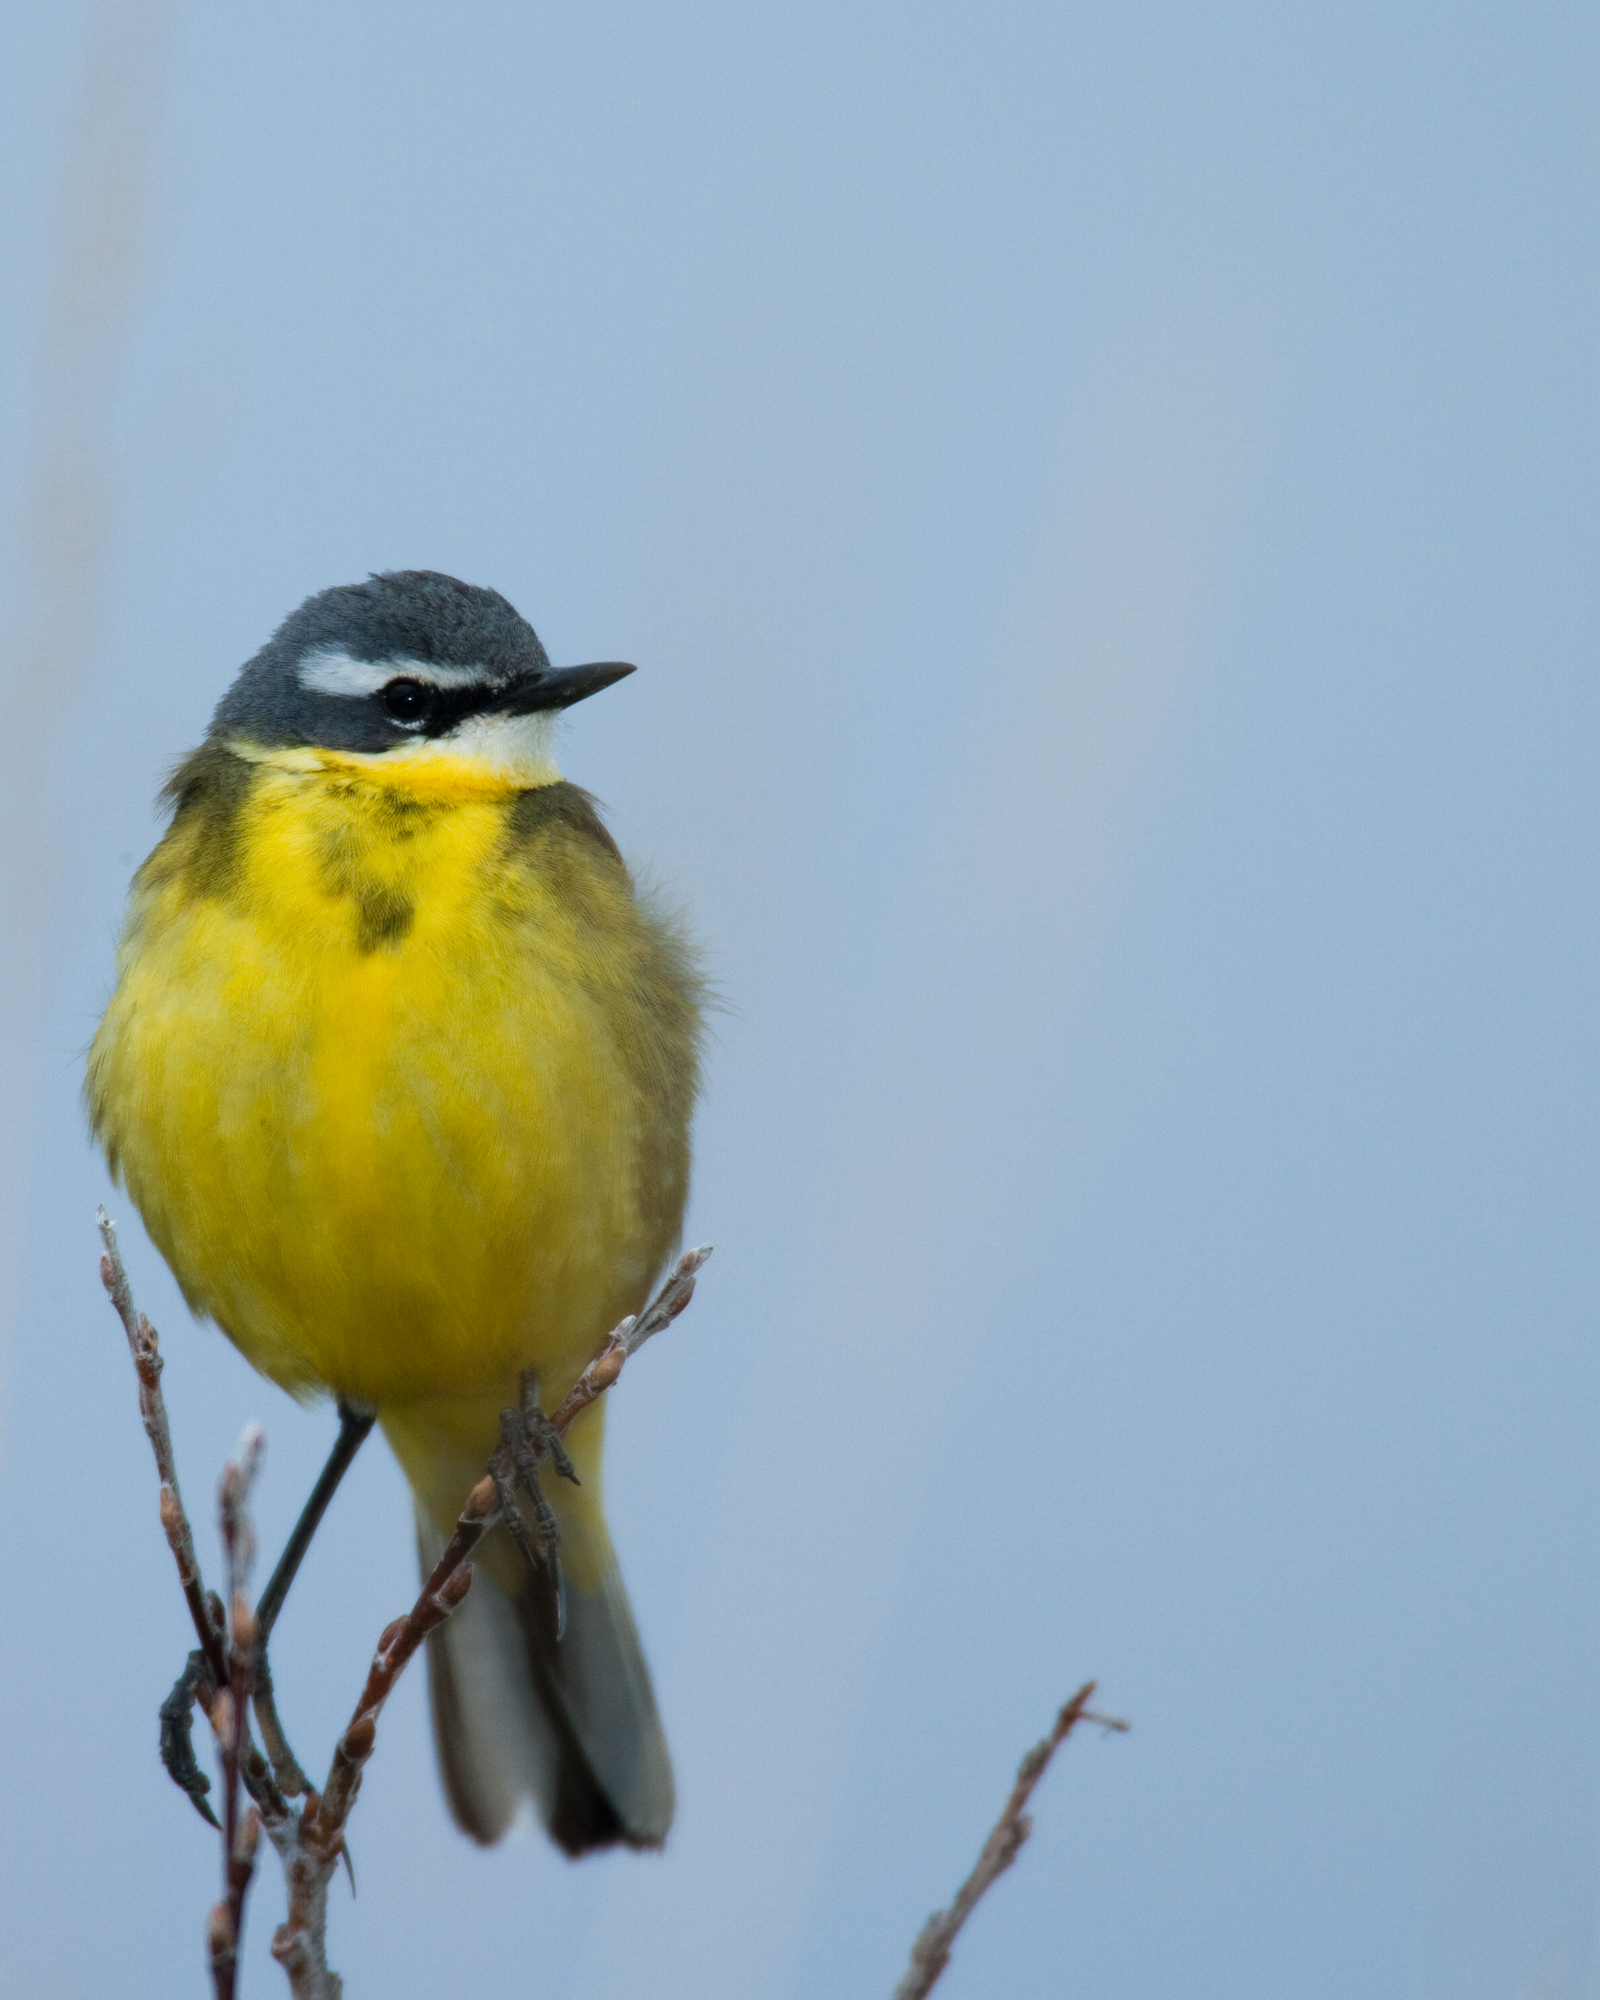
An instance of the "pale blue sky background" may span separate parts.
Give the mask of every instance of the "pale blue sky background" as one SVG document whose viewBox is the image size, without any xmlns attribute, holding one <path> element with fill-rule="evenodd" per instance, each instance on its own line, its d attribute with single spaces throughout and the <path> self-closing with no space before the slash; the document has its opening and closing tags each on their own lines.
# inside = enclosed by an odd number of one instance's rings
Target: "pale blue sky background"
<svg viewBox="0 0 1600 2000">
<path fill-rule="evenodd" d="M 1135 1734 L 1075 1742 L 1040 1794 L 1036 1840 L 964 1937 L 944 1991 L 1194 2000 L 1594 2000 L 1600 1987 L 1600 1350 L 1596 1341 L 1596 14 L 1577 5 L 942 5 L 181 5 L 20 1 L 0 22 L 3 568 L 11 643 L 7 1182 L 19 1240 L 0 1496 L 0 1703 L 10 1719 L 0 1843 L 3 1992 L 51 2000 L 196 1993 L 215 1846 L 154 1763 L 154 1710 L 186 1647 L 120 1334 L 97 1293 L 92 1209 L 106 1193 L 76 1103 L 128 875 L 156 834 L 150 798 L 238 665 L 307 592 L 381 566 L 437 566 L 506 591 L 561 659 L 627 656 L 641 673 L 572 719 L 565 767 L 603 797 L 626 851 L 691 904 L 724 992 L 690 1230 L 719 1248 L 692 1314 L 630 1373 L 613 1410 L 610 1505 L 677 1758 L 682 1811 L 666 1856 L 569 1864 L 526 1841 L 482 1856 L 450 1828 L 430 1762 L 420 1673 L 392 1703 L 353 1832 L 361 1896 L 335 1891 L 331 1941 L 351 1995 L 886 1995 L 920 1921 L 966 1870 L 1020 1753 L 1089 1674 Z M 341 1500 L 274 1648 L 294 1734 L 320 1760 L 412 1575 L 402 1482 L 376 1447 Z M 87 56 L 121 21 L 125 139 L 143 248 L 96 399 L 56 402 L 73 120 Z M 181 1461 L 197 1513 L 245 1416 L 269 1432 L 262 1531 L 277 1542 L 330 1435 L 197 1327 L 120 1202 L 137 1289 L 164 1334 Z M 105 487 L 103 565 L 78 578 L 81 679 L 27 649 L 52 616 L 30 541 L 44 451 L 65 435 Z M 283 1990 L 264 1952 L 281 1900 L 269 1867 L 251 1910 L 247 1994 Z"/>
</svg>

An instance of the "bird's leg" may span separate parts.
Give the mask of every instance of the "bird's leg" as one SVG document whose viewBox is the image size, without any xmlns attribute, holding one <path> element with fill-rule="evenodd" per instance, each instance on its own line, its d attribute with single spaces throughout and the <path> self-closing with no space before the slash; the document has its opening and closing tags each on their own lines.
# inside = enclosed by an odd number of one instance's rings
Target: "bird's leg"
<svg viewBox="0 0 1600 2000">
<path fill-rule="evenodd" d="M 343 1478 L 376 1421 L 376 1412 L 355 1409 L 342 1401 L 338 1405 L 340 1429 L 332 1449 L 256 1607 L 259 1646 L 263 1650 L 297 1572 L 325 1512 Z"/>
<path fill-rule="evenodd" d="M 538 1379 L 535 1370 L 523 1370 L 521 1381 L 523 1395 L 522 1422 L 525 1433 L 537 1456 L 550 1455 L 559 1475 L 576 1484 L 582 1483 L 562 1440 L 561 1435 L 540 1405 Z"/>
<path fill-rule="evenodd" d="M 538 1476 L 536 1454 L 523 1432 L 521 1411 L 508 1409 L 501 1413 L 502 1445 L 491 1457 L 488 1468 L 495 1484 L 500 1511 L 508 1531 L 531 1568 L 544 1572 L 550 1578 L 557 1640 L 563 1636 L 565 1625 L 565 1592 L 559 1554 L 559 1529 L 552 1509 L 544 1497 Z M 518 1488 L 532 1503 L 536 1534 L 531 1536 L 518 1498 Z"/>
<path fill-rule="evenodd" d="M 519 1487 L 532 1503 L 539 1560 L 546 1562 L 554 1557 L 559 1546 L 559 1529 L 553 1512 L 543 1494 L 537 1467 L 537 1454 L 522 1430 L 520 1411 L 502 1411 L 502 1438 L 505 1458 L 509 1459 L 512 1477 L 508 1483 L 512 1492 Z M 511 1522 L 513 1537 L 521 1541 L 516 1522 Z M 502 1504 L 509 1495 L 502 1491 Z M 521 1534 L 526 1535 L 526 1526 L 523 1522 Z"/>
<path fill-rule="evenodd" d="M 559 1553 L 559 1527 L 554 1513 L 543 1493 L 538 1470 L 539 1460 L 548 1454 L 559 1474 L 579 1484 L 578 1476 L 558 1433 L 539 1404 L 537 1375 L 532 1369 L 523 1371 L 521 1382 L 522 1408 L 501 1411 L 501 1446 L 488 1463 L 507 1528 L 530 1566 L 544 1570 L 552 1582 L 557 1641 L 565 1634 L 565 1591 Z M 518 1488 L 531 1501 L 536 1538 L 531 1536 L 517 1499 Z"/>
<path fill-rule="evenodd" d="M 302 1796 L 312 1788 L 295 1758 L 277 1715 L 267 1651 L 267 1640 L 297 1572 L 332 1497 L 376 1421 L 374 1412 L 357 1410 L 341 1401 L 338 1406 L 341 1430 L 257 1605 L 258 1636 L 252 1702 L 278 1785 L 289 1796 Z"/>
</svg>

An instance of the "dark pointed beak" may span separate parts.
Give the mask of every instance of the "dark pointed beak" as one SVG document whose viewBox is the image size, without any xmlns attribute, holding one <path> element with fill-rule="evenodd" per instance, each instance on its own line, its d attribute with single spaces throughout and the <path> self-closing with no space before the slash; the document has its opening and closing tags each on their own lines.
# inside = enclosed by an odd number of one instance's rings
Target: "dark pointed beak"
<svg viewBox="0 0 1600 2000">
<path fill-rule="evenodd" d="M 493 702 L 493 711 L 508 714 L 523 714 L 566 708 L 612 685 L 635 671 L 633 664 L 617 662 L 601 662 L 526 674 L 506 687 Z"/>
</svg>

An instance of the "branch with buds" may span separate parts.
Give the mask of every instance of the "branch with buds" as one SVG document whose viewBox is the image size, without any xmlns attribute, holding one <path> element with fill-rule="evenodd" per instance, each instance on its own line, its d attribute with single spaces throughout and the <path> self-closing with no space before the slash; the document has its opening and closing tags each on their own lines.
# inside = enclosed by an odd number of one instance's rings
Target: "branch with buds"
<svg viewBox="0 0 1600 2000">
<path fill-rule="evenodd" d="M 255 1542 L 247 1503 L 265 1441 L 258 1426 L 249 1424 L 221 1479 L 219 1502 L 228 1580 L 228 1605 L 205 1590 L 181 1494 L 160 1377 L 163 1364 L 155 1331 L 135 1306 L 111 1222 L 102 1208 L 97 1217 L 103 1242 L 101 1278 L 124 1327 L 139 1382 L 140 1410 L 157 1462 L 160 1516 L 199 1643 L 162 1713 L 164 1759 L 205 1815 L 217 1824 L 204 1799 L 209 1784 L 194 1762 L 189 1740 L 189 1709 L 197 1701 L 212 1727 L 222 1776 L 224 1896 L 209 1915 L 206 1940 L 216 2000 L 235 2000 L 239 1938 L 260 1835 L 264 1831 L 283 1865 L 289 1910 L 270 1947 L 287 1974 L 293 2000 L 340 2000 L 342 1981 L 326 1962 L 327 1890 L 345 1848 L 345 1833 L 376 1738 L 377 1720 L 400 1675 L 426 1639 L 462 1602 L 473 1584 L 471 1552 L 496 1521 L 519 1514 L 509 1484 L 544 1455 L 565 1466 L 561 1437 L 580 1412 L 616 1383 L 628 1358 L 687 1307 L 710 1246 L 687 1251 L 645 1312 L 622 1321 L 551 1417 L 543 1416 L 525 1380 L 524 1408 L 505 1412 L 507 1440 L 467 1497 L 453 1535 L 409 1612 L 384 1629 L 355 1711 L 335 1747 L 326 1783 L 300 1801 L 287 1798 L 249 1728 L 258 1623 L 245 1590 Z M 241 1812 L 241 1789 L 253 1803 Z"/>
<path fill-rule="evenodd" d="M 123 1325 L 138 1379 L 141 1415 L 156 1458 L 160 1517 L 199 1644 L 162 1711 L 162 1761 L 222 1836 L 223 1896 L 209 1913 L 206 1944 L 216 2000 L 235 2000 L 239 1941 L 260 1838 L 264 1832 L 283 1865 L 289 1910 L 270 1947 L 287 1974 L 292 2000 L 341 2000 L 342 1982 L 326 1957 L 327 1900 L 384 1704 L 411 1658 L 466 1597 L 473 1583 L 472 1553 L 486 1532 L 503 1520 L 530 1562 L 550 1575 L 560 1624 L 561 1582 L 554 1518 L 539 1488 L 539 1468 L 547 1460 L 559 1475 L 575 1477 L 561 1439 L 579 1414 L 616 1384 L 628 1359 L 687 1307 L 710 1246 L 686 1252 L 647 1309 L 617 1327 L 550 1417 L 542 1411 L 532 1373 L 524 1375 L 522 1407 L 502 1412 L 502 1443 L 466 1499 L 451 1538 L 408 1613 L 386 1627 L 321 1791 L 306 1785 L 281 1735 L 267 1685 L 261 1628 L 246 1589 L 255 1547 L 248 1501 L 265 1442 L 258 1426 L 248 1424 L 220 1482 L 219 1503 L 228 1588 L 227 1603 L 205 1588 L 180 1490 L 160 1378 L 163 1364 L 155 1331 L 134 1305 L 112 1225 L 101 1209 L 102 1281 Z M 927 1920 L 893 2000 L 925 2000 L 949 1963 L 954 1941 L 983 1896 L 1012 1864 L 1032 1829 L 1025 1808 L 1057 1749 L 1082 1721 L 1125 1732 L 1127 1722 L 1089 1710 L 1095 1684 L 1089 1681 L 1062 1707 L 1051 1734 L 1030 1751 L 976 1865 L 950 1905 Z M 222 1781 L 222 1821 L 215 1820 L 190 1741 L 190 1710 L 198 1702 L 212 1729 Z M 252 1696 L 272 1759 L 257 1746 L 250 1728 Z M 531 1533 L 517 1498 L 519 1489 L 532 1501 L 535 1526 Z"/>
</svg>

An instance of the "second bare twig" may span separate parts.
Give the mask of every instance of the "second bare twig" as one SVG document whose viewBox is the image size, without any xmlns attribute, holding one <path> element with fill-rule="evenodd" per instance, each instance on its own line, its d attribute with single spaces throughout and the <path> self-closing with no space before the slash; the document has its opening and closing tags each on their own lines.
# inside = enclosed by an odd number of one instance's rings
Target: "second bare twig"
<svg viewBox="0 0 1600 2000">
<path fill-rule="evenodd" d="M 216 1737 L 223 1778 L 223 1900 L 213 1909 L 208 1930 L 214 1986 L 219 2000 L 233 2000 L 244 1904 L 253 1872 L 261 1819 L 254 1808 L 239 1816 L 241 1775 L 246 1753 L 249 1709 L 258 1625 L 245 1588 L 256 1548 L 248 1498 L 264 1452 L 264 1437 L 258 1424 L 247 1423 L 235 1453 L 226 1465 L 219 1486 L 220 1525 L 228 1572 L 228 1686 L 212 1702 L 210 1717 Z"/>
<path fill-rule="evenodd" d="M 1097 1685 L 1092 1681 L 1085 1683 L 1062 1708 L 1050 1735 L 1031 1749 L 1021 1762 L 1014 1787 L 973 1869 L 949 1906 L 931 1916 L 912 1947 L 911 1964 L 895 1991 L 894 2000 L 924 2000 L 948 1964 L 955 1938 L 985 1893 L 1012 1864 L 1032 1830 L 1025 1808 L 1058 1747 L 1081 1721 L 1091 1721 L 1108 1730 L 1124 1732 L 1130 1727 L 1124 1719 L 1090 1713 L 1088 1705 Z"/>
</svg>

